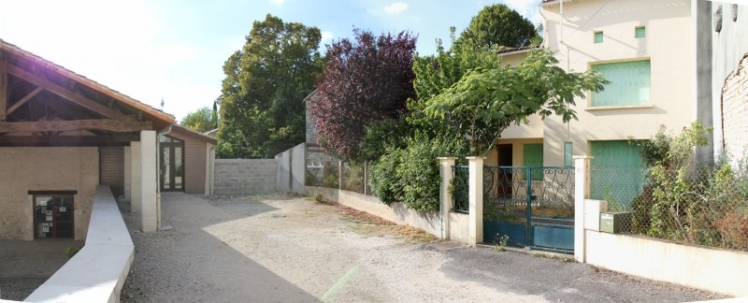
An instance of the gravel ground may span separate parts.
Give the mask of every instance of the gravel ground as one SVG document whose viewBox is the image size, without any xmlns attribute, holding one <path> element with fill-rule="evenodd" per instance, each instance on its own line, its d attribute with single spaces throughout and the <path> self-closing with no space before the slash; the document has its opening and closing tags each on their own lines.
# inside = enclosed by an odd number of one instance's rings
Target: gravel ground
<svg viewBox="0 0 748 303">
<path fill-rule="evenodd" d="M 370 224 L 354 218 L 339 206 L 320 204 L 305 199 L 285 197 L 248 197 L 209 200 L 179 193 L 162 193 L 163 224 L 173 226 L 172 230 L 144 234 L 134 230 L 139 218 L 128 214 L 124 215 L 136 246 L 135 259 L 121 296 L 122 302 L 453 302 L 679 302 L 709 299 L 717 296 L 707 293 L 630 277 L 593 268 L 583 264 L 569 263 L 511 251 L 498 252 L 485 248 L 469 248 L 450 242 L 417 244 L 391 236 L 385 236 L 361 226 Z M 382 225 L 382 230 L 393 230 L 390 226 Z"/>
</svg>

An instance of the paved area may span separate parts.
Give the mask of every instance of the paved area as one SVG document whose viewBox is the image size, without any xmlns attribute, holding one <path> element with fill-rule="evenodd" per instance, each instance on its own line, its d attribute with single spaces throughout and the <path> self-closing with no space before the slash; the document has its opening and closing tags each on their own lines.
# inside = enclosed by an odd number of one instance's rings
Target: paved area
<svg viewBox="0 0 748 303">
<path fill-rule="evenodd" d="M 510 251 L 498 252 L 488 248 L 471 248 L 452 243 L 412 243 L 383 233 L 371 232 L 378 227 L 352 218 L 338 206 L 321 204 L 301 198 L 273 197 L 245 197 L 230 199 L 209 199 L 177 193 L 163 193 L 163 223 L 172 226 L 172 230 L 144 234 L 137 231 L 137 216 L 124 215 L 136 245 L 135 260 L 121 295 L 122 302 L 564 302 L 685 302 L 716 298 L 713 294 L 635 278 L 596 269 L 586 265 Z"/>
<path fill-rule="evenodd" d="M 68 260 L 64 253 L 68 247 L 81 247 L 85 244 L 81 241 L 63 240 L 38 240 L 34 241 L 0 241 L 0 299 L 23 300 L 50 277 Z"/>
</svg>

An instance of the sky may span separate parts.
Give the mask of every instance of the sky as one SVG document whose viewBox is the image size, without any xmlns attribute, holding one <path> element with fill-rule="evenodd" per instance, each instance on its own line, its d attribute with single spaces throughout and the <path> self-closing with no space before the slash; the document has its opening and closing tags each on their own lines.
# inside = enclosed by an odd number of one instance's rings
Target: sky
<svg viewBox="0 0 748 303">
<path fill-rule="evenodd" d="M 353 28 L 369 30 L 376 34 L 406 30 L 418 35 L 417 52 L 421 54 L 432 54 L 436 48 L 435 39 L 449 40 L 449 26 L 455 26 L 459 34 L 485 5 L 504 3 L 516 10 L 535 24 L 539 24 L 538 7 L 540 0 L 405 0 L 399 1 L 363 0 L 152 0 L 3 0 L 0 16 L 0 38 L 6 41 L 154 107 L 161 108 L 160 103 L 164 100 L 163 110 L 180 120 L 187 114 L 204 106 L 210 107 L 221 92 L 222 66 L 227 58 L 242 47 L 254 21 L 263 20 L 267 14 L 278 16 L 285 22 L 300 22 L 307 26 L 316 26 L 321 30 L 324 44 L 351 37 Z"/>
</svg>

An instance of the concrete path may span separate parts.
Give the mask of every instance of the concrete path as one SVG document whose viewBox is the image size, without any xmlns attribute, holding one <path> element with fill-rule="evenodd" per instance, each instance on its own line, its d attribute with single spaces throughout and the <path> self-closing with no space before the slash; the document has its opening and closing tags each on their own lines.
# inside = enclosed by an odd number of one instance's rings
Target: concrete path
<svg viewBox="0 0 748 303">
<path fill-rule="evenodd" d="M 403 240 L 390 236 L 372 236 L 386 233 L 371 232 L 378 226 L 363 223 L 341 213 L 340 207 L 316 203 L 305 199 L 276 197 L 250 197 L 206 200 L 200 197 L 174 193 L 163 193 L 164 225 L 173 226 L 173 230 L 145 234 L 136 231 L 137 216 L 124 214 L 136 246 L 134 263 L 122 293 L 122 302 L 463 302 L 679 302 L 709 299 L 716 296 L 711 294 L 594 269 L 586 265 L 515 252 L 497 252 L 487 248 L 470 248 L 450 243 L 406 244 Z"/>
</svg>

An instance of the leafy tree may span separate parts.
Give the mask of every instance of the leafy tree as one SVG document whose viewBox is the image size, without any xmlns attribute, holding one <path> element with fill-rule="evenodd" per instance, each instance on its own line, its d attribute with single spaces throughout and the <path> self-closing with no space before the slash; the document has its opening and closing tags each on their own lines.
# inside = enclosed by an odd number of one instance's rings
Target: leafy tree
<svg viewBox="0 0 748 303">
<path fill-rule="evenodd" d="M 312 113 L 318 118 L 317 125 L 321 144 L 327 149 L 347 159 L 356 159 L 361 157 L 361 142 L 366 134 L 366 127 L 384 119 L 399 119 L 406 111 L 406 101 L 416 96 L 413 87 L 414 74 L 412 67 L 416 41 L 416 37 L 407 32 L 401 32 L 395 36 L 384 34 L 377 37 L 370 32 L 355 29 L 353 40 L 345 39 L 335 42 L 328 48 L 327 55 L 328 61 L 323 75 L 318 84 L 317 93 L 320 99 L 311 106 Z"/>
<path fill-rule="evenodd" d="M 424 111 L 428 116 L 444 120 L 450 118 L 457 121 L 467 130 L 465 134 L 472 152 L 481 155 L 488 151 L 504 130 L 512 124 L 526 121 L 527 117 L 533 114 L 538 114 L 544 118 L 553 114 L 561 116 L 564 123 L 577 118 L 574 108 L 574 97 L 584 97 L 587 91 L 600 92 L 607 82 L 600 74 L 592 71 L 581 73 L 568 73 L 556 65 L 557 61 L 549 51 L 541 50 L 532 50 L 527 58 L 517 67 L 478 67 L 468 72 L 457 82 L 445 90 L 426 101 Z"/>
<path fill-rule="evenodd" d="M 214 113 L 210 108 L 206 107 L 202 107 L 197 110 L 189 113 L 181 120 L 180 125 L 199 132 L 206 132 L 213 129 L 217 127 L 217 118 Z"/>
<path fill-rule="evenodd" d="M 504 4 L 494 4 L 485 7 L 475 16 L 471 20 L 470 25 L 462 32 L 459 42 L 464 43 L 472 43 L 477 46 L 487 47 L 489 49 L 499 46 L 508 47 L 520 47 L 529 46 L 533 40 L 537 35 L 535 28 L 531 22 Z"/>
<path fill-rule="evenodd" d="M 264 21 L 255 21 L 242 50 L 237 51 L 228 58 L 223 67 L 225 76 L 222 88 L 222 93 L 218 100 L 220 105 L 221 124 L 217 149 L 218 156 L 224 158 L 271 158 L 276 154 L 303 141 L 305 137 L 304 110 L 302 101 L 314 88 L 317 75 L 322 71 L 322 65 L 318 50 L 321 34 L 318 28 L 305 26 L 300 23 L 284 23 L 280 18 L 267 15 Z"/>
</svg>

